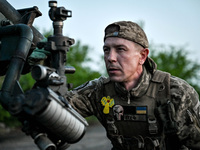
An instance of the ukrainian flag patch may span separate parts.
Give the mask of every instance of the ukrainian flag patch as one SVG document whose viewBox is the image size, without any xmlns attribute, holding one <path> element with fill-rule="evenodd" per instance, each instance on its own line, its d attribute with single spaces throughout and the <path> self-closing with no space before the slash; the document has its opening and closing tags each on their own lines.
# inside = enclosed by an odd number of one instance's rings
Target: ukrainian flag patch
<svg viewBox="0 0 200 150">
<path fill-rule="evenodd" d="M 147 107 L 145 106 L 137 106 L 136 109 L 136 114 L 147 114 Z"/>
</svg>

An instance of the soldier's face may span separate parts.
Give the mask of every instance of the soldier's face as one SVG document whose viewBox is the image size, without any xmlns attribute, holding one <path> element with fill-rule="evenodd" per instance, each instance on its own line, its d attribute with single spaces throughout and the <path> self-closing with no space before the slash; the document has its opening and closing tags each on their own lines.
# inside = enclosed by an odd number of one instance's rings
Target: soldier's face
<svg viewBox="0 0 200 150">
<path fill-rule="evenodd" d="M 145 60 L 142 60 L 143 57 L 141 53 L 141 50 L 138 50 L 138 46 L 133 42 L 125 39 L 114 37 L 108 37 L 110 38 L 106 38 L 103 48 L 104 52 L 104 58 L 106 66 L 107 71 L 109 76 L 112 81 L 119 82 L 131 82 L 137 78 L 138 78 L 138 74 L 140 70 L 141 72 L 142 67 L 142 63 L 143 64 Z"/>
</svg>

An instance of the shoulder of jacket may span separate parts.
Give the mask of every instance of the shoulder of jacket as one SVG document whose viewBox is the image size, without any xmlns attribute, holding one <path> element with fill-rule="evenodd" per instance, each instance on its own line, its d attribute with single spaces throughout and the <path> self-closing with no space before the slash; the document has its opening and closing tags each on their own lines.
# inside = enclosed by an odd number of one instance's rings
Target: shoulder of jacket
<svg viewBox="0 0 200 150">
<path fill-rule="evenodd" d="M 178 77 L 172 76 L 170 78 L 170 89 L 174 91 L 173 92 L 172 94 L 179 93 L 177 94 L 181 95 L 181 98 L 184 94 L 186 97 L 186 99 L 190 99 L 192 101 L 197 101 L 199 98 L 199 96 L 195 89 L 187 82 L 184 80 Z"/>
<path fill-rule="evenodd" d="M 156 82 L 160 82 L 159 83 L 164 81 L 164 79 L 168 76 L 169 79 L 171 75 L 170 73 L 159 70 L 156 70 L 153 75 L 152 80 L 152 81 Z"/>
<path fill-rule="evenodd" d="M 98 86 L 100 86 L 107 82 L 108 82 L 108 78 L 104 76 L 102 76 L 93 80 L 88 81 L 85 83 L 73 89 L 76 91 L 78 91 L 86 89 L 93 89 L 97 87 Z"/>
</svg>

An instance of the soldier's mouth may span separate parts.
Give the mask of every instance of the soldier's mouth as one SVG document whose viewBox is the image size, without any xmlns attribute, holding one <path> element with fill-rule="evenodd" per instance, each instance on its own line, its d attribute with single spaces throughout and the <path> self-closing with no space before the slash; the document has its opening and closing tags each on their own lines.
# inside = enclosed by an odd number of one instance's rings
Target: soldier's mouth
<svg viewBox="0 0 200 150">
<path fill-rule="evenodd" d="M 120 69 L 115 68 L 111 68 L 107 70 L 109 71 L 108 72 L 111 74 L 112 74 L 116 73 L 120 71 Z"/>
</svg>

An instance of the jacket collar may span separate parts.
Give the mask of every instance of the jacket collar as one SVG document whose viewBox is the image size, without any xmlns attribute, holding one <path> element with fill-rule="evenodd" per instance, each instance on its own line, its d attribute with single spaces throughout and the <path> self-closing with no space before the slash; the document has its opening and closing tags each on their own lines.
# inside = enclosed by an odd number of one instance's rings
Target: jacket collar
<svg viewBox="0 0 200 150">
<path fill-rule="evenodd" d="M 151 73 L 149 73 L 146 69 L 146 67 L 143 67 L 143 72 L 139 80 L 138 85 L 129 91 L 126 90 L 121 84 L 116 82 L 115 85 L 117 93 L 118 92 L 123 95 L 127 95 L 129 92 L 131 96 L 136 97 L 140 97 L 145 94 L 147 90 L 152 76 Z"/>
</svg>

